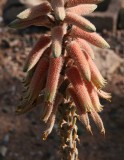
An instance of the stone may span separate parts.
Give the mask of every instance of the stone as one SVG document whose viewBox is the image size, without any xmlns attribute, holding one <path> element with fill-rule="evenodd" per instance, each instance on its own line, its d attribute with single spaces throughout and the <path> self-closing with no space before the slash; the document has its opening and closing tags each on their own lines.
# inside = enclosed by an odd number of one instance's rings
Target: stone
<svg viewBox="0 0 124 160">
<path fill-rule="evenodd" d="M 97 11 L 87 16 L 88 19 L 95 24 L 96 27 L 98 31 L 108 30 L 113 32 L 114 33 L 116 32 L 117 28 L 118 19 L 119 13 L 121 6 L 120 0 L 104 0 L 100 5 L 100 7 L 96 10 Z"/>
<path fill-rule="evenodd" d="M 118 55 L 117 56 L 113 50 L 104 49 L 104 50 L 96 48 L 94 48 L 95 54 L 95 62 L 101 73 L 105 78 L 111 78 L 111 77 L 121 66 L 124 60 L 124 59 L 121 59 Z"/>
</svg>

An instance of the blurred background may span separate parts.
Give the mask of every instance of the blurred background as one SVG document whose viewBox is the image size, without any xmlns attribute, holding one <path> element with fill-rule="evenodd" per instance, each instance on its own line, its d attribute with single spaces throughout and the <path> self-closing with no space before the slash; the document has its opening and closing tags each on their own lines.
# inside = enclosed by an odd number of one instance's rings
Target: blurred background
<svg viewBox="0 0 124 160">
<path fill-rule="evenodd" d="M 26 8 L 40 3 L 43 0 L 0 0 L 0 160 L 59 160 L 60 158 L 58 150 L 59 148 L 60 142 L 55 129 L 49 137 L 47 141 L 41 141 L 41 126 L 39 118 L 40 118 L 40 108 L 35 110 L 34 111 L 22 116 L 16 116 L 14 112 L 19 100 L 22 88 L 21 81 L 24 76 L 22 70 L 25 58 L 42 32 L 46 32 L 47 28 L 37 27 L 31 27 L 25 30 L 16 31 L 8 28 L 7 24 L 14 19 L 19 12 Z M 108 80 L 108 84 L 105 89 L 107 91 L 112 93 L 112 102 L 101 101 L 104 106 L 104 110 L 101 114 L 106 129 L 106 133 L 105 137 L 98 134 L 98 132 L 93 123 L 94 136 L 89 135 L 85 130 L 82 124 L 78 124 L 79 128 L 78 133 L 81 140 L 80 144 L 78 144 L 80 160 L 124 160 L 124 85 L 124 0 L 104 0 L 104 2 L 100 4 L 96 12 L 87 17 L 89 19 L 97 26 L 97 30 L 107 41 L 111 46 L 111 50 L 102 50 L 94 47 L 95 56 L 96 56 L 95 60 L 97 65 L 104 77 Z"/>
</svg>

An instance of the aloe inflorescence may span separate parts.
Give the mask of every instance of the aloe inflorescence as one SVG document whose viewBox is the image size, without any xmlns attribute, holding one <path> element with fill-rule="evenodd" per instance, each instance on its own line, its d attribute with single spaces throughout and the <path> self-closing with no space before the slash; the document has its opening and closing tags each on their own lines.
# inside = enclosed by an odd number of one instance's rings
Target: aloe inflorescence
<svg viewBox="0 0 124 160">
<path fill-rule="evenodd" d="M 109 44 L 98 34 L 96 32 L 96 28 L 90 21 L 83 17 L 93 12 L 97 7 L 97 3 L 103 2 L 101 0 L 50 0 L 43 2 L 39 5 L 27 9 L 17 15 L 17 19 L 9 24 L 10 27 L 20 29 L 32 26 L 45 26 L 51 31 L 42 35 L 29 54 L 24 65 L 24 72 L 27 72 L 27 75 L 23 81 L 24 89 L 21 103 L 17 108 L 16 113 L 20 115 L 29 111 L 38 106 L 41 106 L 42 113 L 41 114 L 41 119 L 45 124 L 43 135 L 43 139 L 46 139 L 51 132 L 54 126 L 58 111 L 60 120 L 59 127 L 59 132 L 62 138 L 62 146 L 63 154 L 68 153 L 68 156 L 62 159 L 72 159 L 76 160 L 78 153 L 76 147 L 76 142 L 78 139 L 76 121 L 77 117 L 81 121 L 89 132 L 93 133 L 90 125 L 89 116 L 90 115 L 98 127 L 101 133 L 105 135 L 105 131 L 103 123 L 98 113 L 102 111 L 103 107 L 100 102 L 99 97 L 101 97 L 110 100 L 112 95 L 101 90 L 106 85 L 107 81 L 103 77 L 94 62 L 94 52 L 91 45 L 101 48 L 110 48 Z"/>
</svg>

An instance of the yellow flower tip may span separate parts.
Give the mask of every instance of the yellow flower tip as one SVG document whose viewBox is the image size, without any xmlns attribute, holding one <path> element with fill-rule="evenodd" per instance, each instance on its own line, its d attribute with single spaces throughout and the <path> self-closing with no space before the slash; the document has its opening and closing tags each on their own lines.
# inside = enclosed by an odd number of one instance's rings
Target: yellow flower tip
<svg viewBox="0 0 124 160">
<path fill-rule="evenodd" d="M 104 137 L 105 135 L 105 129 L 103 128 L 100 132 Z"/>
<path fill-rule="evenodd" d="M 49 133 L 48 132 L 44 132 L 42 136 L 42 140 L 45 141 L 46 141 Z"/>
<path fill-rule="evenodd" d="M 19 27 L 20 20 L 18 19 L 13 20 L 10 24 L 9 22 L 8 27 L 12 28 L 16 28 L 15 29 Z"/>
<path fill-rule="evenodd" d="M 58 21 L 63 21 L 64 20 L 66 15 L 65 11 L 64 2 L 65 4 L 64 0 L 58 0 L 60 1 L 56 0 L 51 0 L 51 4 L 54 11 L 55 16 Z"/>
<path fill-rule="evenodd" d="M 90 125 L 89 125 L 87 126 L 86 127 L 87 131 L 92 135 L 93 135 L 93 133 Z"/>
<path fill-rule="evenodd" d="M 110 46 L 105 40 L 104 45 L 106 49 L 110 49 Z"/>
</svg>

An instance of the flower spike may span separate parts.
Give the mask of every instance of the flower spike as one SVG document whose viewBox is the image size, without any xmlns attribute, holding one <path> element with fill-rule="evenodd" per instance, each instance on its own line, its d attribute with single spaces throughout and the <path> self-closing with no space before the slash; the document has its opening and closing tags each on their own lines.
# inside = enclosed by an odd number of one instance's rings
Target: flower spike
<svg viewBox="0 0 124 160">
<path fill-rule="evenodd" d="M 61 152 L 64 153 L 62 159 L 78 160 L 78 151 L 76 147 L 76 142 L 79 141 L 77 133 L 77 127 L 76 122 L 78 118 L 84 125 L 87 130 L 92 134 L 89 114 L 103 135 L 105 131 L 103 123 L 98 113 L 102 111 L 103 107 L 100 102 L 100 97 L 104 98 L 110 101 L 112 95 L 101 90 L 106 85 L 106 81 L 103 77 L 95 64 L 94 59 L 95 56 L 91 45 L 101 48 L 110 48 L 109 44 L 98 34 L 97 35 L 95 26 L 83 16 L 90 14 L 97 8 L 97 4 L 104 0 L 44 0 L 39 4 L 27 9 L 17 15 L 16 19 L 8 25 L 12 28 L 22 29 L 31 26 L 42 26 L 46 27 L 50 30 L 46 32 L 41 32 L 41 36 L 39 40 L 32 49 L 27 58 L 24 67 L 24 72 L 27 72 L 25 77 L 22 82 L 23 84 L 23 88 L 22 95 L 20 99 L 21 102 L 17 108 L 16 113 L 19 115 L 26 113 L 39 106 L 40 107 L 42 124 L 42 137 L 44 141 L 46 139 L 53 129 L 55 124 L 56 119 L 59 120 L 58 130 L 62 141 Z"/>
</svg>

